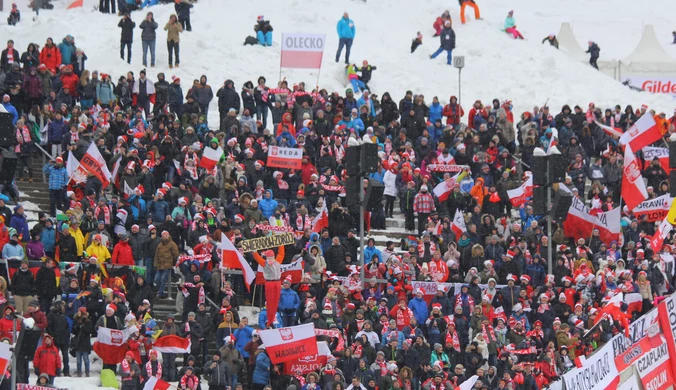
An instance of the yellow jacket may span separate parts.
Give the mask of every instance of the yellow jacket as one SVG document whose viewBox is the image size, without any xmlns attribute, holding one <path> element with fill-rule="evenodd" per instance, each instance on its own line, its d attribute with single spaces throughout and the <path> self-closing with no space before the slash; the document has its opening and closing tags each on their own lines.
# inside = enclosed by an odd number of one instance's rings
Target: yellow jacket
<svg viewBox="0 0 676 390">
<path fill-rule="evenodd" d="M 106 262 L 108 259 L 112 259 L 109 250 L 104 246 L 95 242 L 91 242 L 93 243 L 86 249 L 88 256 L 96 256 L 97 260 L 99 264 Z"/>
<path fill-rule="evenodd" d="M 74 238 L 76 242 L 77 250 L 77 256 L 82 256 L 83 254 L 85 243 L 85 238 L 81 230 L 79 228 L 76 230 L 71 229 L 70 232 L 71 234 Z"/>
</svg>

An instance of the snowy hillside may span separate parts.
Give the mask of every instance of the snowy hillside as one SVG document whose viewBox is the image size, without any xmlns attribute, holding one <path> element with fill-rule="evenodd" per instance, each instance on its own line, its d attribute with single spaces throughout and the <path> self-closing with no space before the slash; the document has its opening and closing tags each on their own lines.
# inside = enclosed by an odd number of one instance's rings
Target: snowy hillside
<svg viewBox="0 0 676 390">
<path fill-rule="evenodd" d="M 449 96 L 458 94 L 458 72 L 441 58 L 431 61 L 428 57 L 438 46 L 438 38 L 433 38 L 432 22 L 445 9 L 450 9 L 457 37 L 457 48 L 454 54 L 466 56 L 466 66 L 462 74 L 462 103 L 467 108 L 476 98 L 488 102 L 494 98 L 512 99 L 517 113 L 547 101 L 556 111 L 562 104 L 573 103 L 585 107 L 591 101 L 602 107 L 617 104 L 646 104 L 659 111 L 672 112 L 674 104 L 670 97 L 635 93 L 585 64 L 573 60 L 564 53 L 539 42 L 546 34 L 558 32 L 561 22 L 571 22 L 582 47 L 592 38 L 602 47 L 601 60 L 623 58 L 632 51 L 640 38 L 643 22 L 654 23 L 659 38 L 668 46 L 672 40 L 670 21 L 667 17 L 655 17 L 654 9 L 661 9 L 660 15 L 674 15 L 676 2 L 662 0 L 649 9 L 636 9 L 636 2 L 628 0 L 605 1 L 595 0 L 546 1 L 526 0 L 479 0 L 483 21 L 476 21 L 468 14 L 468 24 L 459 24 L 459 7 L 456 1 L 418 1 L 415 7 L 401 0 L 385 2 L 379 0 L 335 2 L 328 0 L 315 0 L 311 2 L 262 0 L 237 3 L 220 0 L 200 0 L 192 11 L 193 31 L 181 34 L 181 69 L 167 69 L 166 32 L 160 31 L 174 10 L 170 4 L 151 7 L 159 26 L 157 44 L 157 67 L 148 71 L 152 79 L 160 72 L 181 77 L 185 93 L 193 80 L 205 73 L 215 91 L 228 78 L 234 79 L 238 90 L 246 79 L 255 81 L 259 75 L 267 76 L 269 86 L 278 81 L 281 32 L 327 33 L 328 38 L 319 83 L 323 89 L 343 91 L 348 86 L 342 63 L 334 63 L 337 40 L 335 24 L 345 10 L 355 22 L 357 31 L 350 61 L 358 63 L 365 59 L 377 67 L 370 85 L 378 95 L 388 90 L 398 101 L 408 89 L 425 95 L 428 102 L 436 95 L 445 103 Z M 87 67 L 118 76 L 130 69 L 137 73 L 141 68 L 140 29 L 136 28 L 131 67 L 119 58 L 119 38 L 118 17 L 93 11 L 99 0 L 84 0 L 85 8 L 65 11 L 70 0 L 55 1 L 56 11 L 43 11 L 35 21 L 24 0 L 18 0 L 25 19 L 16 27 L 0 25 L 1 36 L 14 38 L 20 51 L 24 51 L 29 42 L 43 43 L 48 36 L 59 42 L 67 33 L 75 36 L 76 44 L 89 55 Z M 273 48 L 243 46 L 244 37 L 252 34 L 256 16 L 261 14 L 270 20 L 275 32 Z M 505 15 L 510 9 L 514 9 L 517 26 L 526 37 L 527 41 L 514 41 L 500 31 Z M 317 72 L 284 69 L 282 75 L 292 84 L 304 80 L 308 86 L 315 85 Z M 418 30 L 424 35 L 423 44 L 414 54 L 410 55 L 410 42 Z M 138 26 L 145 16 L 146 10 L 131 15 Z M 212 121 L 217 119 L 215 99 L 209 116 Z M 667 47 L 670 53 L 676 56 L 676 47 Z"/>
</svg>

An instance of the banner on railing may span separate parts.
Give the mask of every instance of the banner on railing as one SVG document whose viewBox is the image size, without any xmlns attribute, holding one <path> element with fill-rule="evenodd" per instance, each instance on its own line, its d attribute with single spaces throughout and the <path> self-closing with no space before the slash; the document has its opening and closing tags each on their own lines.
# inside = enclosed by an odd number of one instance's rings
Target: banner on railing
<svg viewBox="0 0 676 390">
<path fill-rule="evenodd" d="M 612 343 L 608 342 L 603 347 L 587 358 L 583 367 L 571 370 L 563 375 L 566 390 L 614 389 L 619 383 L 620 377 L 615 363 Z"/>
</svg>

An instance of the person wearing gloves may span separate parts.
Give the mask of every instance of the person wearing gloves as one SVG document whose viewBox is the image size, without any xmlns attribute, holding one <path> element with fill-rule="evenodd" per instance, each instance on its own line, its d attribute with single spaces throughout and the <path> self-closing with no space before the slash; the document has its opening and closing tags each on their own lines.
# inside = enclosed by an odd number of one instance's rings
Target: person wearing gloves
<svg viewBox="0 0 676 390">
<path fill-rule="evenodd" d="M 263 253 L 263 257 L 255 251 L 253 254 L 254 258 L 259 265 L 263 268 L 263 275 L 265 279 L 265 292 L 268 317 L 267 325 L 271 328 L 275 319 L 275 314 L 279 305 L 281 290 L 281 265 L 285 256 L 285 249 L 283 245 L 278 248 L 278 253 L 275 257 L 274 251 L 268 250 Z"/>
</svg>

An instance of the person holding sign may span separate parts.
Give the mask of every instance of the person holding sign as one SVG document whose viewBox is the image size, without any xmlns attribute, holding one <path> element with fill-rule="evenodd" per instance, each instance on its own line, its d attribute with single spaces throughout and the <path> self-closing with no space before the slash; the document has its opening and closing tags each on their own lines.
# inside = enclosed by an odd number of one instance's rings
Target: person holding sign
<svg viewBox="0 0 676 390">
<path fill-rule="evenodd" d="M 267 312 L 269 312 L 267 324 L 271 329 L 275 320 L 281 292 L 281 264 L 285 256 L 285 250 L 284 246 L 280 246 L 276 257 L 272 250 L 265 251 L 262 256 L 256 252 L 253 253 L 254 258 L 259 265 L 263 268 L 263 275 L 265 279 L 265 291 Z"/>
</svg>

